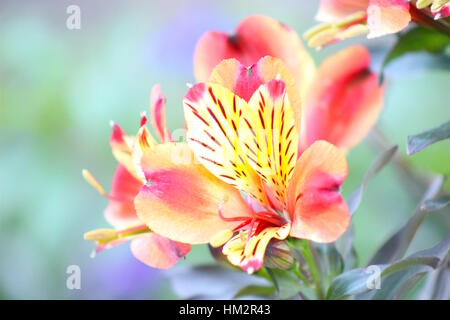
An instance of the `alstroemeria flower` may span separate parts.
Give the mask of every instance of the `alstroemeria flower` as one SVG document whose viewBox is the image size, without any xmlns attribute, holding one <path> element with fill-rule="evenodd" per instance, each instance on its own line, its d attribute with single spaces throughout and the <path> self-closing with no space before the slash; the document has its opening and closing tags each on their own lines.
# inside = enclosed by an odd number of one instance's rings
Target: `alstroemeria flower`
<svg viewBox="0 0 450 320">
<path fill-rule="evenodd" d="M 251 70 L 242 74 L 241 82 L 232 90 L 216 83 L 199 83 L 190 88 L 183 101 L 187 130 L 187 144 L 164 144 L 148 149 L 142 157 L 141 166 L 147 181 L 134 201 L 139 218 L 151 229 L 172 240 L 190 244 L 209 243 L 214 246 L 223 246 L 223 252 L 231 263 L 250 273 L 262 267 L 267 247 L 272 240 L 284 240 L 289 236 L 326 243 L 334 241 L 347 229 L 350 219 L 348 209 L 339 192 L 340 186 L 347 176 L 347 165 L 344 152 L 325 141 L 317 141 L 310 146 L 298 157 L 298 134 L 301 121 L 297 122 L 291 105 L 288 88 L 276 75 L 256 86 L 258 75 Z"/>
<path fill-rule="evenodd" d="M 112 183 L 111 191 L 108 195 L 101 186 L 88 171 L 84 170 L 83 174 L 87 181 L 93 185 L 100 193 L 109 199 L 109 203 L 105 211 L 105 219 L 116 229 L 98 229 L 85 234 L 85 239 L 97 242 L 96 252 L 116 246 L 131 240 L 131 251 L 138 260 L 152 267 L 163 269 L 173 266 L 178 260 L 186 255 L 191 250 L 190 245 L 173 241 L 159 235 L 151 230 L 137 217 L 134 205 L 134 199 L 145 182 L 140 164 L 140 158 L 147 149 L 155 147 L 157 143 L 146 127 L 147 121 L 146 114 L 141 114 L 141 125 L 136 137 L 129 136 L 116 124 L 112 124 L 112 134 L 110 140 L 113 153 L 119 164 L 115 172 Z M 159 85 L 155 85 L 152 90 L 150 107 L 151 121 L 155 132 L 162 142 L 172 141 L 165 122 L 165 99 L 161 94 Z"/>
<path fill-rule="evenodd" d="M 301 94 L 305 93 L 314 75 L 315 68 L 313 59 L 309 56 L 296 32 L 288 26 L 277 21 L 269 17 L 258 15 L 254 15 L 246 18 L 240 23 L 232 34 L 218 31 L 210 31 L 205 33 L 198 42 L 195 50 L 194 59 L 194 73 L 195 77 L 198 82 L 207 82 L 212 71 L 222 60 L 230 58 L 236 58 L 244 65 L 249 66 L 257 63 L 260 58 L 266 56 L 270 56 L 277 57 L 283 60 L 293 76 Z"/>
<path fill-rule="evenodd" d="M 416 1 L 398 0 L 321 0 L 319 9 L 316 19 L 325 23 L 308 30 L 304 37 L 308 40 L 309 47 L 320 47 L 355 36 L 366 34 L 368 38 L 373 38 L 398 32 L 402 30 L 413 20 L 419 23 L 423 23 L 422 19 L 441 19 L 449 16 L 450 10 L 450 0 L 420 0 Z"/>
<path fill-rule="evenodd" d="M 206 33 L 199 41 L 194 57 L 195 73 L 198 81 L 209 81 L 221 84 L 245 99 L 249 99 L 253 92 L 261 84 L 274 78 L 277 73 L 285 83 L 295 116 L 297 128 L 300 128 L 299 119 L 303 118 L 302 131 L 300 138 L 300 149 L 304 149 L 317 140 L 325 140 L 339 147 L 346 149 L 351 148 L 362 140 L 374 125 L 383 106 L 383 91 L 378 84 L 378 76 L 369 70 L 370 64 L 370 53 L 362 46 L 352 46 L 326 59 L 319 67 L 317 71 L 310 57 L 301 44 L 301 40 L 294 31 L 270 18 L 259 16 L 251 16 L 241 22 L 235 34 L 230 36 L 220 32 L 212 31 Z M 249 87 L 246 76 L 254 78 Z M 237 38 L 240 46 L 234 46 Z"/>
</svg>

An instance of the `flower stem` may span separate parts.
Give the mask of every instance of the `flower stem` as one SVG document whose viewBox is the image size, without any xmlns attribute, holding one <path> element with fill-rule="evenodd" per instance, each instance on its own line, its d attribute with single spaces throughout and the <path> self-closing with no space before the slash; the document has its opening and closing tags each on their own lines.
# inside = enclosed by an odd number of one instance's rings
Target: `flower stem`
<svg viewBox="0 0 450 320">
<path fill-rule="evenodd" d="M 405 184 L 406 189 L 411 193 L 417 198 L 421 197 L 431 181 L 431 177 L 424 173 L 416 170 L 411 166 L 408 160 L 401 154 L 397 153 L 394 157 L 392 163 L 400 177 L 400 181 Z M 378 151 L 380 150 L 382 151 L 386 150 L 392 146 L 392 144 L 387 138 L 380 128 L 379 126 L 375 126 L 371 132 L 369 137 L 369 141 L 374 148 Z"/>
<path fill-rule="evenodd" d="M 310 269 L 312 279 L 313 279 L 316 295 L 317 299 L 321 300 L 324 299 L 324 295 L 322 289 L 319 271 L 313 254 L 310 247 L 309 242 L 305 240 L 304 245 L 302 249 L 302 253 L 304 258 Z"/>
<path fill-rule="evenodd" d="M 296 266 L 292 269 L 294 273 L 305 285 L 310 286 L 311 284 L 309 280 L 305 275 L 301 272 L 300 267 L 299 265 L 294 265 Z"/>
</svg>

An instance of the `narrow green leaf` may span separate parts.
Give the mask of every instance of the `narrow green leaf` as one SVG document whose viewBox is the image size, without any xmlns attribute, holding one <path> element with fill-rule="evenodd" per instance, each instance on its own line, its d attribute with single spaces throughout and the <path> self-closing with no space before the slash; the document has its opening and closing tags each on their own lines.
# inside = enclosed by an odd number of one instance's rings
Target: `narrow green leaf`
<svg viewBox="0 0 450 320">
<path fill-rule="evenodd" d="M 402 299 L 409 291 L 419 281 L 424 277 L 426 273 L 433 270 L 430 266 L 424 265 L 420 265 L 411 267 L 404 271 L 389 275 L 383 279 L 380 289 L 373 292 L 371 299 L 376 300 L 395 300 Z"/>
<path fill-rule="evenodd" d="M 354 232 L 353 226 L 350 226 L 348 229 L 335 243 L 336 248 L 340 254 L 343 260 L 344 264 L 344 272 L 355 268 L 358 266 L 358 256 L 353 244 Z"/>
<path fill-rule="evenodd" d="M 450 299 L 450 267 L 448 263 L 448 256 L 447 261 L 443 263 L 439 269 L 432 272 L 428 275 L 426 282 L 418 298 L 418 299 L 423 300 L 446 300 Z"/>
<path fill-rule="evenodd" d="M 421 202 L 413 215 L 406 224 L 382 245 L 380 249 L 376 252 L 367 265 L 384 264 L 390 263 L 403 257 L 416 233 L 416 232 L 428 213 L 433 211 L 431 206 L 425 207 L 424 208 L 423 203 L 430 199 L 432 199 L 437 195 L 441 188 L 444 180 L 441 176 L 437 176 L 431 183 Z"/>
<path fill-rule="evenodd" d="M 349 208 L 350 213 L 353 215 L 361 203 L 364 190 L 369 181 L 390 162 L 393 158 L 396 152 L 397 152 L 398 146 L 393 146 L 379 155 L 372 163 L 366 173 L 360 186 L 349 196 L 347 200 L 347 204 Z"/>
<path fill-rule="evenodd" d="M 372 274 L 368 272 L 366 268 L 358 268 L 346 272 L 337 277 L 332 283 L 328 289 L 326 298 L 334 300 L 339 299 L 345 299 L 351 296 L 364 293 L 369 291 L 367 283 Z M 382 268 L 382 266 L 379 267 Z"/>
<path fill-rule="evenodd" d="M 421 26 L 417 26 L 402 34 L 394 46 L 387 55 L 383 63 L 381 70 L 381 78 L 383 78 L 383 72 L 387 65 L 406 54 L 417 52 L 427 52 L 433 54 L 443 53 L 450 45 L 450 37 Z"/>
<path fill-rule="evenodd" d="M 436 199 L 429 199 L 424 202 L 421 207 L 421 210 L 424 210 L 429 212 L 434 211 L 438 211 L 443 209 L 450 204 L 450 196 L 448 195 L 444 195 Z"/>
<path fill-rule="evenodd" d="M 446 264 L 448 258 L 450 246 L 450 236 L 449 236 L 436 246 L 430 249 L 424 250 L 417 253 L 408 258 L 397 262 L 386 268 L 382 273 L 382 280 L 380 289 L 374 292 L 373 299 L 378 300 L 386 300 L 399 299 L 403 298 L 414 285 L 427 273 L 439 268 L 442 264 Z"/>
<path fill-rule="evenodd" d="M 267 268 L 267 270 L 275 286 L 277 295 L 278 298 L 283 300 L 286 299 L 291 299 L 295 297 L 299 297 L 301 292 L 304 288 L 301 284 L 299 280 L 294 273 L 285 271 L 284 270 Z"/>
<path fill-rule="evenodd" d="M 407 154 L 411 155 L 416 153 L 437 142 L 450 138 L 450 121 L 437 127 L 416 135 L 408 136 L 407 139 Z"/>
<path fill-rule="evenodd" d="M 450 246 L 450 236 L 447 236 L 444 240 L 433 248 L 421 251 L 406 258 L 389 265 L 373 265 L 368 268 L 359 268 L 348 271 L 338 276 L 329 287 L 327 294 L 327 299 L 344 299 L 351 296 L 362 295 L 366 298 L 376 294 L 379 299 L 381 294 L 379 290 L 387 290 L 383 294 L 393 297 L 397 294 L 398 290 L 402 290 L 402 294 L 407 287 L 414 283 L 411 279 L 418 276 L 418 274 L 428 272 L 441 266 L 446 261 Z M 381 279 L 381 289 L 376 290 L 369 287 L 368 282 L 372 274 L 369 268 L 379 268 Z"/>
<path fill-rule="evenodd" d="M 334 243 L 330 244 L 314 244 L 315 249 L 317 258 L 317 264 L 320 271 L 322 287 L 327 288 L 334 278 L 343 272 L 344 268 L 344 263 L 343 259 L 341 255 L 337 249 Z"/>
</svg>

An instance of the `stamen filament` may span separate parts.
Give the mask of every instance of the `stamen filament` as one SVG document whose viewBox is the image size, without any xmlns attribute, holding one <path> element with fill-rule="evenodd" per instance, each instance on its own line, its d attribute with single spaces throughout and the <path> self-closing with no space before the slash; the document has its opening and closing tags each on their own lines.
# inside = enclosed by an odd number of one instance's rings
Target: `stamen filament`
<svg viewBox="0 0 450 320">
<path fill-rule="evenodd" d="M 285 224 L 282 218 L 283 217 L 281 217 L 277 215 L 268 215 L 267 216 L 268 212 L 257 212 L 256 214 L 255 212 L 255 217 L 261 220 L 263 220 L 267 222 L 269 222 L 276 225 L 277 226 L 281 226 Z"/>
<path fill-rule="evenodd" d="M 220 218 L 225 221 L 231 221 L 229 222 L 238 221 L 243 221 L 249 219 L 249 217 L 243 217 L 245 216 L 239 217 L 226 217 L 223 215 L 222 206 L 221 204 L 218 209 L 218 213 Z"/>
<path fill-rule="evenodd" d="M 120 230 L 117 230 L 117 234 L 120 238 L 124 237 L 141 233 L 151 231 L 145 224 L 141 224 L 143 225 L 139 225 L 132 227 Z"/>
<path fill-rule="evenodd" d="M 95 178 L 87 169 L 83 169 L 82 171 L 82 175 L 85 180 L 93 187 L 97 190 L 99 194 L 103 196 L 112 201 L 122 202 L 126 202 L 123 200 L 118 198 L 107 193 L 106 192 L 102 186 Z"/>
</svg>

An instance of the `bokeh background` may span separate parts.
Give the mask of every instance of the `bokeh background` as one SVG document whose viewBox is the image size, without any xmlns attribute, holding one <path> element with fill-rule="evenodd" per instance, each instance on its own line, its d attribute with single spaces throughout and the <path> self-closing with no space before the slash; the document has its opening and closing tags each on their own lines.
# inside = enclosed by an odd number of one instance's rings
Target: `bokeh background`
<svg viewBox="0 0 450 320">
<path fill-rule="evenodd" d="M 0 298 L 5 299 L 129 299 L 176 298 L 164 272 L 150 269 L 133 258 L 127 245 L 103 252 L 94 259 L 89 258 L 94 244 L 83 241 L 83 232 L 100 227 L 109 227 L 101 214 L 107 202 L 81 178 L 81 168 L 89 168 L 104 186 L 109 186 L 116 163 L 111 154 L 108 141 L 110 132 L 109 121 L 113 119 L 129 132 L 134 134 L 138 125 L 140 112 L 148 109 L 149 91 L 153 84 L 160 83 L 167 98 L 167 116 L 170 130 L 183 127 L 182 98 L 186 90 L 186 82 L 193 82 L 192 57 L 196 42 L 203 32 L 212 29 L 230 31 L 247 15 L 258 13 L 268 15 L 287 23 L 300 34 L 313 25 L 318 1 L 244 1 L 240 0 L 212 1 L 61 0 L 57 1 L 0 1 Z M 377 125 L 391 143 L 399 145 L 399 153 L 405 156 L 406 136 L 439 125 L 450 118 L 450 64 L 448 60 L 423 54 L 413 54 L 398 60 L 387 69 L 385 106 Z M 374 179 L 367 188 L 362 204 L 354 217 L 355 241 L 361 264 L 367 261 L 376 248 L 411 217 L 419 196 L 412 192 L 394 167 L 390 166 Z M 450 145 L 448 141 L 433 146 L 407 160 L 413 169 L 425 172 L 450 173 Z M 344 195 L 348 194 L 358 186 L 364 173 L 379 151 L 367 139 L 349 153 L 350 176 L 344 186 Z M 411 251 L 431 247 L 450 231 L 448 217 L 442 212 L 428 217 L 412 243 Z M 373 70 L 379 70 L 382 60 L 395 40 L 395 35 L 371 41 L 362 38 L 335 45 L 318 52 L 309 50 L 318 63 L 327 56 L 352 43 L 364 43 L 373 53 Z M 71 3 L 81 7 L 81 30 L 66 29 L 66 9 Z M 66 285 L 66 270 L 69 265 L 78 265 L 81 269 L 81 290 L 67 290 Z M 180 265 L 208 263 L 212 261 L 207 248 L 200 245 Z"/>
</svg>

